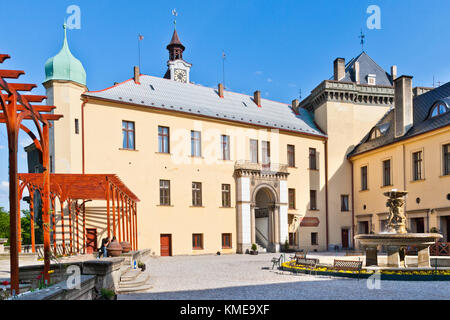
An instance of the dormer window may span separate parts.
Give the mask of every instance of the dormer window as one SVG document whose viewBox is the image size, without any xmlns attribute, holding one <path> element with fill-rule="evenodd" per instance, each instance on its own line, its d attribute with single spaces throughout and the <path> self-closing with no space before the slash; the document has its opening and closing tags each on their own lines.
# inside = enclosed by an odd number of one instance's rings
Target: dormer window
<svg viewBox="0 0 450 320">
<path fill-rule="evenodd" d="M 376 75 L 374 74 L 368 74 L 367 77 L 367 83 L 370 85 L 376 85 Z"/>
<path fill-rule="evenodd" d="M 373 129 L 370 135 L 370 136 L 369 140 L 373 140 L 378 138 L 382 136 L 382 135 L 379 129 L 378 128 L 374 128 L 376 129 Z"/>
<path fill-rule="evenodd" d="M 435 117 L 443 114 L 449 111 L 449 109 L 447 105 L 443 102 L 442 101 L 438 101 L 433 105 L 431 113 L 431 117 Z"/>
</svg>

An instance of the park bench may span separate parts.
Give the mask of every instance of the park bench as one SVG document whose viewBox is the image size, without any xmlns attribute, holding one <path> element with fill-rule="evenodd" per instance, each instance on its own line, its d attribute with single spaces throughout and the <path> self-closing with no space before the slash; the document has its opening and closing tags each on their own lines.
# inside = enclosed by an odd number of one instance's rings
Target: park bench
<svg viewBox="0 0 450 320">
<path fill-rule="evenodd" d="M 338 270 L 353 271 L 357 271 L 358 273 L 358 281 L 362 268 L 363 261 L 347 260 L 342 260 L 334 259 L 333 269 Z"/>
<path fill-rule="evenodd" d="M 278 258 L 273 257 L 271 261 L 272 263 L 272 268 L 273 270 L 275 265 L 276 266 L 281 267 L 282 261 L 283 260 L 284 262 L 284 256 L 283 254 Z"/>
<path fill-rule="evenodd" d="M 291 266 L 298 258 L 304 258 L 302 259 L 306 258 L 307 251 L 305 250 L 301 250 L 296 252 L 295 253 L 295 254 L 291 256 L 290 257 L 290 262 Z"/>
<path fill-rule="evenodd" d="M 319 262 L 319 259 L 315 258 L 302 258 L 300 257 L 296 259 L 296 266 L 304 267 L 311 273 L 316 267 Z M 317 270 L 316 273 L 317 275 Z"/>
</svg>

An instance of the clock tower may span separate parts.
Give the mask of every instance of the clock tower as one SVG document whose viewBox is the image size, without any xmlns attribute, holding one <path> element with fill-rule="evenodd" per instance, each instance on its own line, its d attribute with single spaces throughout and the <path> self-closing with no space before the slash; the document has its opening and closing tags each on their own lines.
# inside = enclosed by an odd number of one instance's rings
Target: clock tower
<svg viewBox="0 0 450 320">
<path fill-rule="evenodd" d="M 185 48 L 180 41 L 177 32 L 175 28 L 171 41 L 167 46 L 167 50 L 169 51 L 169 59 L 167 63 L 168 69 L 164 77 L 178 82 L 185 83 L 190 83 L 189 72 L 192 65 L 188 62 L 184 61 L 182 56 Z"/>
</svg>

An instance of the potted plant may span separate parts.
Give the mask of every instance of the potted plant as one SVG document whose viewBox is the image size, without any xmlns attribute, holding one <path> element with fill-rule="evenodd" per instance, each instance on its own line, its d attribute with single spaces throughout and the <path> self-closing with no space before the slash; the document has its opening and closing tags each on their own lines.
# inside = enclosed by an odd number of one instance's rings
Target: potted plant
<svg viewBox="0 0 450 320">
<path fill-rule="evenodd" d="M 250 254 L 255 255 L 259 254 L 258 253 L 257 249 L 257 245 L 256 244 L 252 244 Z"/>
<path fill-rule="evenodd" d="M 138 268 L 142 269 L 141 270 L 141 271 L 145 271 L 146 267 L 145 263 L 144 263 L 140 261 L 138 261 Z"/>
</svg>

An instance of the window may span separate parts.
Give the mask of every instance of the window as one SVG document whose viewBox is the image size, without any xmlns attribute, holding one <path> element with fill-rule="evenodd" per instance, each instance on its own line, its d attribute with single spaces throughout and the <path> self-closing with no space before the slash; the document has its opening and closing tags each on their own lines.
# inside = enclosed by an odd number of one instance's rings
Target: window
<svg viewBox="0 0 450 320">
<path fill-rule="evenodd" d="M 198 249 L 203 249 L 203 234 L 193 234 L 192 238 L 193 244 L 192 243 L 193 249 L 200 250 Z"/>
<path fill-rule="evenodd" d="M 309 148 L 309 169 L 317 170 L 316 161 L 316 149 L 314 148 Z"/>
<path fill-rule="evenodd" d="M 391 171 L 390 160 L 386 160 L 384 161 L 383 162 L 383 186 L 390 186 L 391 184 Z"/>
<path fill-rule="evenodd" d="M 222 184 L 222 207 L 231 207 L 231 199 L 230 184 Z"/>
<path fill-rule="evenodd" d="M 297 243 L 297 233 L 295 232 L 289 232 L 289 245 L 291 246 L 295 246 Z"/>
<path fill-rule="evenodd" d="M 170 181 L 168 180 L 160 180 L 160 205 L 170 205 Z"/>
<path fill-rule="evenodd" d="M 450 144 L 445 144 L 447 145 L 443 145 L 443 175 L 450 175 Z"/>
<path fill-rule="evenodd" d="M 368 74 L 367 77 L 367 83 L 370 85 L 376 85 L 376 75 L 374 74 Z"/>
<path fill-rule="evenodd" d="M 295 167 L 295 146 L 293 145 L 287 145 L 287 152 L 288 166 L 291 167 Z"/>
<path fill-rule="evenodd" d="M 318 245 L 318 233 L 316 232 L 312 232 L 311 235 L 311 245 Z"/>
<path fill-rule="evenodd" d="M 349 211 L 349 196 L 347 195 L 341 195 L 341 211 Z"/>
<path fill-rule="evenodd" d="M 289 205 L 289 209 L 295 209 L 295 189 L 289 188 L 288 191 Z"/>
<path fill-rule="evenodd" d="M 79 119 L 75 118 L 75 134 L 79 134 Z"/>
<path fill-rule="evenodd" d="M 226 135 L 221 135 L 221 150 L 222 160 L 230 160 L 230 137 Z"/>
<path fill-rule="evenodd" d="M 431 117 L 435 117 L 443 114 L 447 112 L 448 111 L 448 107 L 442 102 L 437 102 L 433 107 L 431 113 Z"/>
<path fill-rule="evenodd" d="M 367 166 L 363 166 L 362 168 L 361 166 L 361 190 L 367 190 L 368 188 L 368 181 L 367 170 Z"/>
<path fill-rule="evenodd" d="M 413 153 L 413 179 L 414 181 L 421 180 L 422 178 L 422 151 L 418 151 Z"/>
<path fill-rule="evenodd" d="M 125 149 L 130 149 L 134 150 L 135 148 L 135 129 L 134 122 L 126 121 L 122 121 L 123 144 L 122 148 Z"/>
<path fill-rule="evenodd" d="M 197 182 L 193 182 L 192 185 L 192 205 L 195 206 L 202 206 L 202 188 L 201 183 Z"/>
<path fill-rule="evenodd" d="M 222 247 L 223 249 L 227 249 L 232 248 L 231 233 L 223 233 L 222 236 Z"/>
<path fill-rule="evenodd" d="M 317 210 L 316 192 L 316 191 L 317 190 L 310 190 L 310 210 Z"/>
<path fill-rule="evenodd" d="M 258 140 L 250 139 L 250 161 L 253 163 L 258 163 Z"/>
<path fill-rule="evenodd" d="M 170 143 L 169 145 L 170 138 L 169 140 L 169 129 L 168 127 L 158 126 L 158 152 L 163 153 L 167 153 L 171 152 L 169 150 Z"/>
<path fill-rule="evenodd" d="M 196 157 L 201 157 L 201 133 L 198 131 L 191 131 L 191 156 Z"/>
<path fill-rule="evenodd" d="M 267 169 L 270 168 L 270 142 L 266 141 L 262 141 L 262 162 L 263 168 Z"/>
<path fill-rule="evenodd" d="M 373 129 L 373 130 L 370 135 L 370 140 L 373 140 L 382 136 L 380 130 L 377 128 Z"/>
</svg>

